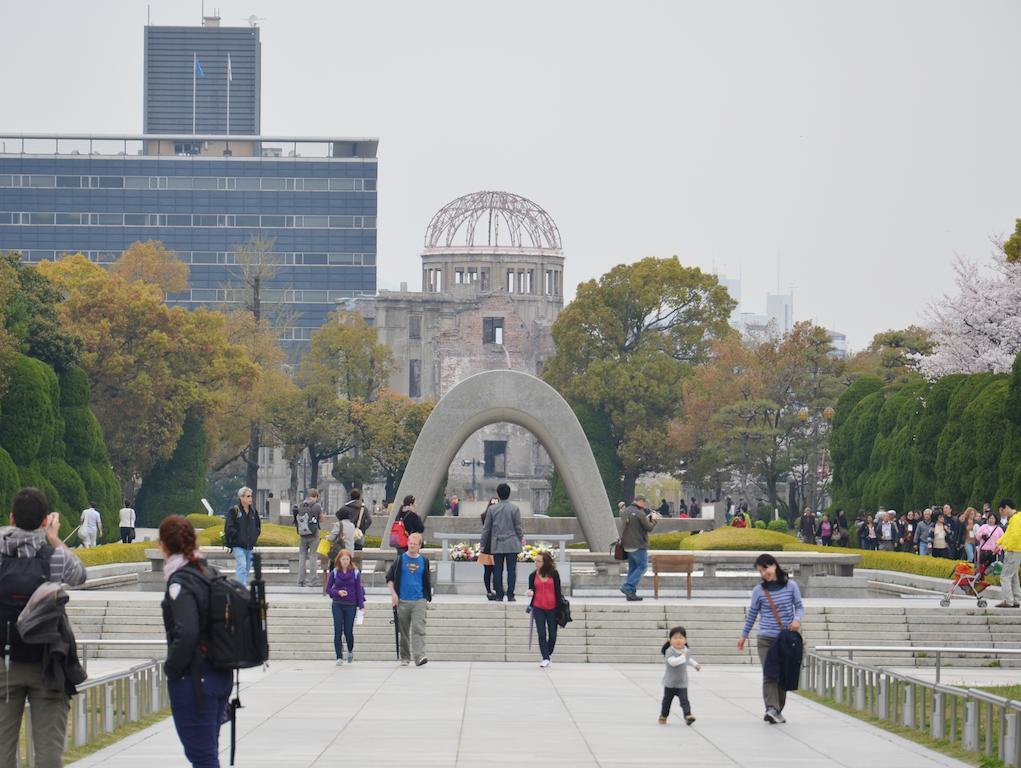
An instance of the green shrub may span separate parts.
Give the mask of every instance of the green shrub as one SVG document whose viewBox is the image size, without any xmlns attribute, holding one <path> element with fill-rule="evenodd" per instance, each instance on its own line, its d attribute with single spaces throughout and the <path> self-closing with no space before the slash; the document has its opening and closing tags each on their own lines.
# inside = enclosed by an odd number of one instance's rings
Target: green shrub
<svg viewBox="0 0 1021 768">
<path fill-rule="evenodd" d="M 29 466 L 38 457 L 44 441 L 50 439 L 53 428 L 53 410 L 49 392 L 49 383 L 46 375 L 47 367 L 39 361 L 18 354 L 5 373 L 9 378 L 9 386 L 0 403 L 0 444 L 19 467 Z"/>
<path fill-rule="evenodd" d="M 90 399 L 90 387 L 87 376 L 81 368 L 74 366 L 65 370 L 59 375 L 60 391 L 61 395 L 60 404 L 62 408 L 79 407 L 87 407 Z"/>
<path fill-rule="evenodd" d="M 786 521 L 782 519 L 776 519 L 770 521 L 768 525 L 768 530 L 784 533 L 788 533 L 789 531 L 788 525 Z"/>
<path fill-rule="evenodd" d="M 40 468 L 45 477 L 55 486 L 64 504 L 68 507 L 69 513 L 85 509 L 89 500 L 83 480 L 75 470 L 62 459 L 51 458 L 40 462 Z"/>
<path fill-rule="evenodd" d="M 757 529 L 763 530 L 767 529 L 767 523 L 760 519 L 754 522 L 754 527 Z"/>
<path fill-rule="evenodd" d="M 191 513 L 186 516 L 196 529 L 205 529 L 224 525 L 224 518 L 218 516 L 201 513 Z"/>
<path fill-rule="evenodd" d="M 768 530 L 732 528 L 728 526 L 689 537 L 682 542 L 680 549 L 689 550 L 701 550 L 778 551 L 795 548 L 799 543 L 793 536 Z"/>
<path fill-rule="evenodd" d="M 20 482 L 18 468 L 6 450 L 0 447 L 0 519 L 6 520 L 14 494 L 20 489 Z"/>
<path fill-rule="evenodd" d="M 205 496 L 207 483 L 208 440 L 201 419 L 192 412 L 186 418 L 181 436 L 169 461 L 158 463 L 146 476 L 135 500 L 135 505 L 140 525 L 157 526 L 164 517 L 175 514 L 188 514 L 204 510 L 200 500 Z"/>
<path fill-rule="evenodd" d="M 682 543 L 692 535 L 688 532 L 684 531 L 675 531 L 675 532 L 656 534 L 651 534 L 649 538 L 649 543 L 650 549 L 667 550 L 674 550 L 682 548 Z"/>
</svg>

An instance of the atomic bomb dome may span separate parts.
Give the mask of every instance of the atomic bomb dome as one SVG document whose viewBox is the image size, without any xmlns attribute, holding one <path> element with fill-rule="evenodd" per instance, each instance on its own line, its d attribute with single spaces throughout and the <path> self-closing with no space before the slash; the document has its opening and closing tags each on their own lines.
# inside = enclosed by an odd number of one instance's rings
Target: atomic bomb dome
<svg viewBox="0 0 1021 768">
<path fill-rule="evenodd" d="M 512 193 L 499 191 L 481 191 L 459 197 L 442 207 L 433 217 L 426 230 L 425 243 L 426 250 L 456 248 L 531 249 L 559 252 L 561 248 L 560 233 L 552 217 L 541 207 L 529 199 Z"/>
</svg>

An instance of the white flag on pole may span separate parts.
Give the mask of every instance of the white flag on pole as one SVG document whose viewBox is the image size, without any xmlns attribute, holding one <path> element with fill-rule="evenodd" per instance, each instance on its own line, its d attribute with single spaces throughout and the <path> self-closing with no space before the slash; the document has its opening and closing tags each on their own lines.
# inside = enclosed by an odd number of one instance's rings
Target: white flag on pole
<svg viewBox="0 0 1021 768">
<path fill-rule="evenodd" d="M 232 71 L 230 54 L 228 52 L 227 61 L 227 80 L 232 82 Z"/>
</svg>

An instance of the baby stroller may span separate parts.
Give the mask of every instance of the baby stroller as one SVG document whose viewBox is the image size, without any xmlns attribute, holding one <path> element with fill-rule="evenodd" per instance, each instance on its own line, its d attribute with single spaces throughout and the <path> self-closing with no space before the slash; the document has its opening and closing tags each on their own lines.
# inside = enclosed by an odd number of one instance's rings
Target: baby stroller
<svg viewBox="0 0 1021 768">
<path fill-rule="evenodd" d="M 950 606 L 952 597 L 957 590 L 966 597 L 976 597 L 976 607 L 985 608 L 988 603 L 981 593 L 990 585 L 984 578 L 986 574 L 997 575 L 1002 568 L 1002 564 L 996 561 L 983 561 L 980 557 L 978 566 L 970 562 L 957 564 L 954 570 L 950 586 L 946 594 L 940 602 L 941 608 Z"/>
</svg>

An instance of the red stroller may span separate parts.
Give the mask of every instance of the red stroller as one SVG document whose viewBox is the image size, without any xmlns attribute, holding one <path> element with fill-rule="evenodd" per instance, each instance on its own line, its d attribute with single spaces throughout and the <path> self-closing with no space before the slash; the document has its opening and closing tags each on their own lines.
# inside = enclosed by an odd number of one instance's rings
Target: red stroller
<svg viewBox="0 0 1021 768">
<path fill-rule="evenodd" d="M 994 561 L 990 562 L 982 562 L 980 557 L 979 566 L 969 562 L 957 564 L 954 570 L 950 586 L 946 594 L 940 602 L 941 607 L 948 607 L 951 603 L 952 596 L 958 591 L 965 596 L 976 598 L 976 607 L 981 608 L 986 607 L 987 602 L 981 593 L 990 585 L 984 577 L 988 571 L 993 570 L 999 564 Z"/>
</svg>

